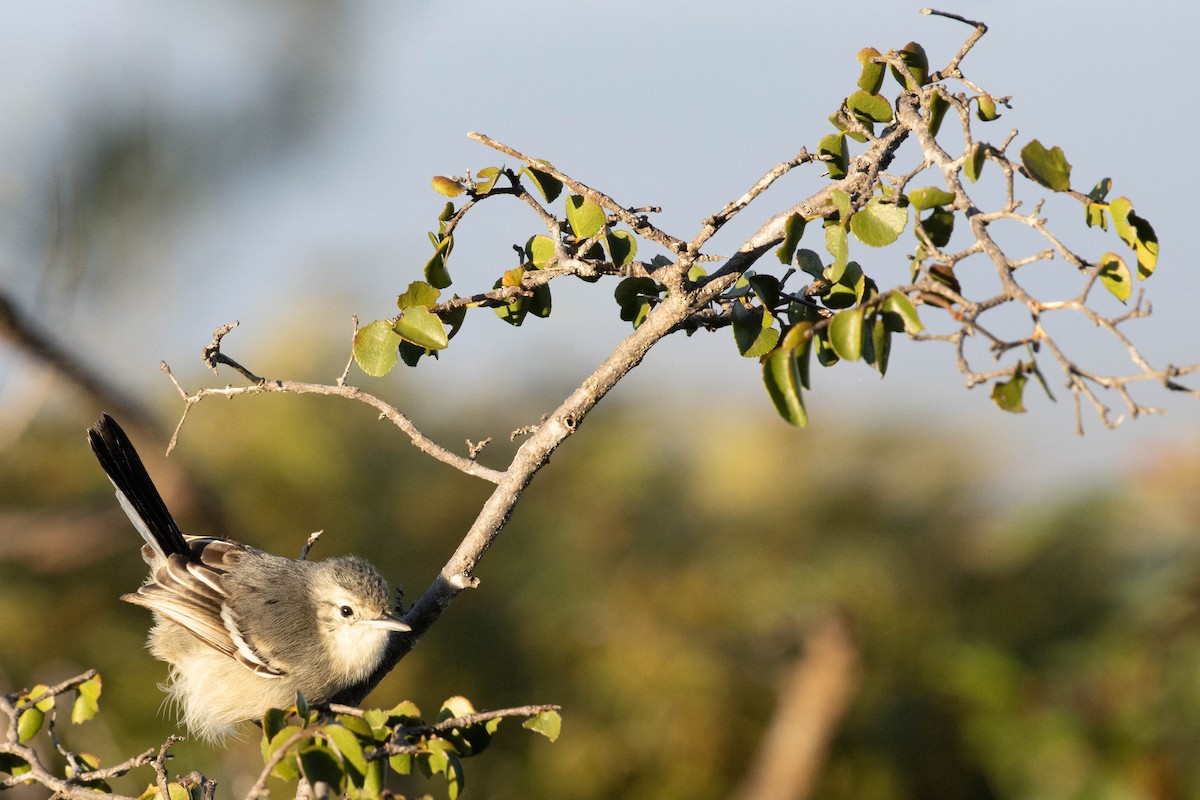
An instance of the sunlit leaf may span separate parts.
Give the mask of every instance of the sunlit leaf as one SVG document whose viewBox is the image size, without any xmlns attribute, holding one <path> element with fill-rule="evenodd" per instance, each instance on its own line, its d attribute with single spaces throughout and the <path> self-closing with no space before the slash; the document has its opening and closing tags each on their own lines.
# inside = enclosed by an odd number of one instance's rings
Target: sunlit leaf
<svg viewBox="0 0 1200 800">
<path fill-rule="evenodd" d="M 911 91 L 927 82 L 929 71 L 929 62 L 924 48 L 918 42 L 908 42 L 897 54 L 904 63 L 916 84 L 906 79 L 896 67 L 891 67 L 892 75 L 902 87 Z"/>
<path fill-rule="evenodd" d="M 567 198 L 566 209 L 566 215 L 572 231 L 577 239 L 587 239 L 598 233 L 606 223 L 606 216 L 602 207 L 594 201 L 578 195 L 572 195 Z"/>
<path fill-rule="evenodd" d="M 401 310 L 415 306 L 430 306 L 435 304 L 440 296 L 440 290 L 423 281 L 415 281 L 410 283 L 405 292 L 398 296 L 397 305 Z"/>
<path fill-rule="evenodd" d="M 321 783 L 327 784 L 335 794 L 343 794 L 345 787 L 345 772 L 337 755 L 323 742 L 314 741 L 299 750 L 298 756 L 303 776 L 310 785 Z"/>
<path fill-rule="evenodd" d="M 805 229 L 807 220 L 801 214 L 793 214 L 785 221 L 785 235 L 784 240 L 780 247 L 776 250 L 776 254 L 782 264 L 787 265 L 791 263 L 796 249 Z"/>
<path fill-rule="evenodd" d="M 880 51 L 873 47 L 867 47 L 859 51 L 857 58 L 862 65 L 862 70 L 857 85 L 864 91 L 871 94 L 878 94 L 881 88 L 885 73 L 885 64 L 870 60 L 881 55 Z"/>
<path fill-rule="evenodd" d="M 774 318 L 766 308 L 748 306 L 740 301 L 734 304 L 731 313 L 731 327 L 739 353 L 748 358 L 759 358 L 771 351 L 779 340 L 780 332 L 774 326 Z"/>
<path fill-rule="evenodd" d="M 555 242 L 545 235 L 536 235 L 527 240 L 524 250 L 527 258 L 537 268 L 544 268 L 552 262 L 556 254 Z"/>
<path fill-rule="evenodd" d="M 850 361 L 858 361 L 862 355 L 864 314 L 861 307 L 841 311 L 834 316 L 828 327 L 828 334 L 831 345 L 840 358 Z"/>
<path fill-rule="evenodd" d="M 1032 179 L 1054 191 L 1066 191 L 1070 186 L 1070 175 L 1071 167 L 1061 149 L 1056 146 L 1048 150 L 1038 140 L 1034 139 L 1025 145 L 1020 152 L 1022 163 Z"/>
<path fill-rule="evenodd" d="M 778 348 L 767 355 L 762 361 L 764 385 L 772 402 L 780 416 L 789 423 L 798 427 L 804 427 L 807 423 L 808 419 L 802 396 L 799 351 L 782 348 Z"/>
<path fill-rule="evenodd" d="M 986 149 L 982 142 L 975 142 L 971 150 L 964 161 L 963 168 L 963 173 L 971 182 L 976 182 L 980 176 L 984 164 L 986 159 Z"/>
<path fill-rule="evenodd" d="M 561 181 L 547 173 L 532 166 L 523 169 L 522 173 L 528 175 L 548 203 L 554 202 L 561 193 L 563 186 Z M 549 162 L 539 161 L 547 166 L 552 166 Z"/>
<path fill-rule="evenodd" d="M 613 230 L 607 234 L 605 238 L 613 265 L 619 268 L 625 267 L 632 262 L 637 252 L 637 244 L 636 239 L 630 232 L 623 230 Z"/>
<path fill-rule="evenodd" d="M 556 710 L 545 710 L 528 719 L 522 724 L 523 728 L 536 732 L 546 737 L 552 742 L 556 741 L 561 731 L 561 717 Z"/>
<path fill-rule="evenodd" d="M 831 159 L 824 162 L 832 179 L 840 179 L 846 176 L 848 169 L 848 154 L 846 146 L 846 138 L 844 134 L 836 133 L 823 137 L 818 144 L 818 153 L 823 156 L 827 156 Z"/>
<path fill-rule="evenodd" d="M 448 345 L 448 335 L 444 324 L 440 318 L 424 306 L 414 306 L 403 310 L 393 327 L 394 332 L 407 341 L 430 350 L 440 350 Z"/>
<path fill-rule="evenodd" d="M 998 381 L 992 386 L 991 399 L 1003 410 L 1012 413 L 1025 413 L 1026 409 L 1023 405 L 1023 391 L 1028 379 L 1024 373 L 1024 368 L 1022 362 L 1018 362 L 1016 370 L 1012 378 L 1006 381 Z"/>
<path fill-rule="evenodd" d="M 850 95 L 846 100 L 847 108 L 862 121 L 882 122 L 890 122 L 893 118 L 892 106 L 888 99 L 881 95 L 859 90 Z"/>
<path fill-rule="evenodd" d="M 1118 235 L 1137 255 L 1139 279 L 1145 279 L 1154 272 L 1159 252 L 1159 245 L 1157 237 L 1149 222 L 1135 214 L 1132 209 L 1132 203 L 1125 197 L 1120 197 L 1109 204 L 1109 211 L 1112 216 L 1114 227 Z"/>
<path fill-rule="evenodd" d="M 1107 232 L 1108 226 L 1106 207 L 1103 203 L 1097 202 L 1088 202 L 1085 207 L 1085 220 L 1088 227 L 1099 227 Z"/>
<path fill-rule="evenodd" d="M 946 112 L 950 108 L 950 104 L 937 90 L 930 92 L 928 115 L 928 128 L 931 135 L 936 136 L 939 131 Z"/>
<path fill-rule="evenodd" d="M 325 726 L 322 730 L 323 734 L 331 740 L 334 746 L 343 759 L 361 774 L 366 774 L 368 764 L 361 741 L 358 735 L 342 725 L 331 724 Z"/>
<path fill-rule="evenodd" d="M 937 187 L 930 186 L 917 188 L 906 193 L 911 205 L 921 211 L 936 207 L 954 204 L 955 197 L 952 193 Z"/>
<path fill-rule="evenodd" d="M 993 121 L 1001 116 L 998 112 L 994 98 L 989 94 L 985 93 L 976 97 L 977 103 L 977 117 L 982 121 Z"/>
<path fill-rule="evenodd" d="M 866 287 L 865 277 L 859 263 L 851 261 L 846 264 L 837 280 L 832 282 L 828 290 L 821 298 L 826 307 L 832 309 L 842 309 L 855 305 L 861 301 Z"/>
<path fill-rule="evenodd" d="M 889 329 L 895 332 L 905 331 L 910 334 L 920 333 L 924 327 L 919 318 L 917 309 L 905 293 L 896 290 L 892 290 L 881 306 L 882 318 Z"/>
<path fill-rule="evenodd" d="M 376 320 L 360 328 L 355 334 L 353 344 L 353 352 L 355 360 L 364 373 L 373 377 L 381 377 L 391 371 L 397 363 L 397 351 L 401 338 L 393 329 L 391 320 Z"/>
<path fill-rule="evenodd" d="M 830 272 L 826 277 L 834 281 L 838 281 L 846 265 L 848 257 L 848 247 L 846 229 L 837 223 L 825 227 L 826 248 L 833 257 L 833 261 L 829 268 Z"/>
<path fill-rule="evenodd" d="M 440 194 L 447 197 L 457 197 L 465 191 L 465 187 L 460 183 L 450 178 L 441 175 L 432 177 L 432 187 Z"/>
<path fill-rule="evenodd" d="M 98 674 L 78 686 L 76 690 L 76 698 L 72 708 L 71 719 L 72 723 L 78 724 L 93 718 L 98 712 L 98 700 L 102 690 L 102 677 Z"/>
<path fill-rule="evenodd" d="M 491 192 L 498 178 L 502 173 L 500 169 L 495 167 L 488 167 L 478 170 L 476 177 L 475 195 L 484 195 Z"/>
<path fill-rule="evenodd" d="M 850 219 L 850 227 L 855 236 L 866 245 L 874 247 L 883 247 L 895 241 L 906 226 L 908 219 L 908 209 L 895 203 L 886 203 L 877 198 L 872 198 L 855 214 Z"/>
<path fill-rule="evenodd" d="M 1100 279 L 1103 285 L 1119 300 L 1124 304 L 1132 295 L 1132 277 L 1129 269 L 1121 257 L 1111 252 L 1107 252 L 1101 258 L 1098 265 Z"/>
<path fill-rule="evenodd" d="M 659 284 L 651 278 L 645 277 L 630 277 L 620 281 L 614 291 L 614 296 L 621 310 L 620 319 L 632 322 L 635 328 L 640 326 L 657 300 L 661 291 Z"/>
</svg>

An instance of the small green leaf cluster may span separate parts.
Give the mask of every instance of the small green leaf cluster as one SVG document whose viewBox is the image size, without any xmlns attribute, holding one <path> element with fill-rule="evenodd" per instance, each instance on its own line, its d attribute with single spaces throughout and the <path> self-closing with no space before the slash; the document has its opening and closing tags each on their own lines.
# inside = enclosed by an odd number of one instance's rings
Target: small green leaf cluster
<svg viewBox="0 0 1200 800">
<path fill-rule="evenodd" d="M 501 320 L 519 327 L 529 315 L 546 319 L 553 309 L 548 276 L 535 275 L 567 258 L 588 268 L 575 271 L 584 280 L 593 281 L 606 272 L 618 272 L 629 266 L 637 255 L 637 241 L 630 231 L 614 228 L 602 206 L 595 199 L 578 194 L 568 194 L 564 201 L 562 222 L 550 215 L 525 188 L 526 179 L 548 204 L 559 200 L 565 184 L 545 169 L 529 166 L 516 173 L 501 167 L 488 167 L 477 171 L 476 179 L 435 176 L 432 183 L 434 190 L 447 197 L 469 196 L 461 209 L 448 201 L 438 217 L 438 231 L 428 233 L 434 249 L 424 268 L 424 280 L 414 282 L 396 301 L 401 313 L 392 318 L 372 321 L 356 332 L 353 351 L 356 362 L 364 372 L 377 378 L 386 374 L 400 361 L 414 367 L 423 355 L 438 356 L 461 327 L 469 308 L 491 306 Z M 489 292 L 465 300 L 456 295 L 443 302 L 440 292 L 453 284 L 447 265 L 454 243 L 454 227 L 471 205 L 488 197 L 513 194 L 536 206 L 549 221 L 548 234 L 531 236 L 519 250 L 520 264 L 501 273 Z M 497 179 L 506 176 L 510 187 L 497 187 Z M 549 162 L 536 162 L 551 170 Z M 640 322 L 635 314 L 628 319 Z"/>
<path fill-rule="evenodd" d="M 45 731 L 52 735 L 57 716 L 55 704 L 62 692 L 40 683 L 29 690 L 6 697 L 5 710 L 11 709 L 9 740 L 17 745 L 29 745 L 38 734 Z M 96 716 L 102 687 L 102 679 L 97 673 L 69 687 L 75 696 L 71 709 L 70 720 L 72 724 L 81 724 Z M 67 765 L 65 775 L 68 781 L 99 791 L 107 792 L 112 791 L 105 781 L 81 777 L 100 768 L 99 758 L 89 753 L 72 754 L 73 763 Z M 31 772 L 34 766 L 18 752 L 0 752 L 0 775 L 5 774 L 18 778 Z"/>
<path fill-rule="evenodd" d="M 262 720 L 261 752 L 266 770 L 271 776 L 288 782 L 303 779 L 311 785 L 322 782 L 335 793 L 354 799 L 383 797 L 389 771 L 402 776 L 419 772 L 427 778 L 444 778 L 450 799 L 455 800 L 463 791 L 465 776 L 462 760 L 486 750 L 503 717 L 479 714 L 465 697 L 452 697 L 443 703 L 435 722 L 425 722 L 417 705 L 407 700 L 388 710 L 374 709 L 337 714 L 311 707 L 299 695 L 297 704 L 286 710 L 271 710 Z M 530 715 L 523 726 L 555 740 L 561 723 L 557 711 L 545 710 Z"/>
</svg>

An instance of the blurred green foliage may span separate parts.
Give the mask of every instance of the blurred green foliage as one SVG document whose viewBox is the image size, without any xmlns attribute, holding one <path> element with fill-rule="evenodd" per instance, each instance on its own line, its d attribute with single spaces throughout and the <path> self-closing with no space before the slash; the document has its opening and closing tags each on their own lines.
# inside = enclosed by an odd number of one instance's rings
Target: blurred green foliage
<svg viewBox="0 0 1200 800">
<path fill-rule="evenodd" d="M 468 769 L 467 797 L 670 798 L 727 796 L 742 777 L 774 708 L 779 679 L 801 655 L 805 629 L 832 610 L 849 617 L 862 650 L 864 681 L 837 736 L 816 795 L 823 798 L 1185 797 L 1200 794 L 1200 764 L 1194 757 L 1200 706 L 1200 567 L 1199 452 L 1163 456 L 1120 484 L 1064 495 L 1051 486 L 1015 505 L 994 492 L 985 441 L 822 428 L 803 433 L 714 414 L 700 437 L 661 417 L 611 406 L 600 410 L 535 482 L 478 572 L 482 587 L 462 597 L 367 703 L 387 707 L 408 697 L 424 707 L 461 693 L 481 708 L 543 702 L 563 705 L 563 732 L 557 743 L 504 731 Z M 313 398 L 257 398 L 194 410 L 177 453 L 220 493 L 231 536 L 277 552 L 297 554 L 313 528 L 326 530 L 312 557 L 359 551 L 415 598 L 459 541 L 488 488 L 427 459 L 367 410 Z M 160 743 L 175 727 L 155 686 L 166 670 L 142 649 L 148 616 L 116 599 L 143 579 L 137 541 L 82 440 L 85 422 L 45 420 L 0 458 L 0 530 L 13 539 L 13 521 L 103 514 L 112 536 L 68 542 L 70 548 L 95 549 L 95 558 L 0 560 L 0 689 L 55 680 L 94 666 L 105 676 L 103 713 L 68 743 L 112 761 Z M 220 751 L 189 743 L 178 747 L 174 770 L 200 769 L 236 794 L 261 764 L 254 734 Z M 495 467 L 508 444 L 481 458 Z M 444 792 L 444 786 L 419 784 L 406 790 Z"/>
</svg>

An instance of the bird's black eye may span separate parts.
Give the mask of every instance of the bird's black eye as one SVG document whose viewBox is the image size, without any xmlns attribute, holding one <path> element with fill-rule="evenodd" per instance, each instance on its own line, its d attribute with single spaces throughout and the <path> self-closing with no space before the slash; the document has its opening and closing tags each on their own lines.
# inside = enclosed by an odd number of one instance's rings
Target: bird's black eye
<svg viewBox="0 0 1200 800">
<path fill-rule="evenodd" d="M 342 617 L 347 618 L 353 616 L 354 612 L 353 608 L 348 605 L 342 605 L 339 610 Z"/>
</svg>

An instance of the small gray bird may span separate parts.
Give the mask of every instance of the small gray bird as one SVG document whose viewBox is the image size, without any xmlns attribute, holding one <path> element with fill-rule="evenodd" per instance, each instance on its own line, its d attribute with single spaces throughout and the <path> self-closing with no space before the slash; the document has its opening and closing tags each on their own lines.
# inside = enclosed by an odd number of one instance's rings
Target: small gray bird
<svg viewBox="0 0 1200 800">
<path fill-rule="evenodd" d="M 412 630 L 392 612 L 389 587 L 371 564 L 355 555 L 313 562 L 276 556 L 230 540 L 182 535 L 122 427 L 106 414 L 88 431 L 89 444 L 116 489 L 117 499 L 145 541 L 141 555 L 151 569 L 148 579 L 137 591 L 120 599 L 151 609 L 155 622 L 147 642 L 154 657 L 171 664 L 169 683 L 163 687 L 182 713 L 182 721 L 194 735 L 215 741 L 231 733 L 239 722 L 261 718 L 268 709 L 289 707 L 300 691 L 309 702 L 323 702 L 368 677 L 382 662 L 391 633 Z"/>
</svg>

